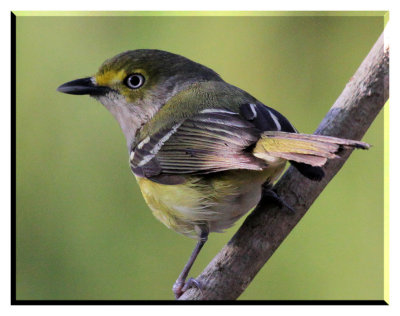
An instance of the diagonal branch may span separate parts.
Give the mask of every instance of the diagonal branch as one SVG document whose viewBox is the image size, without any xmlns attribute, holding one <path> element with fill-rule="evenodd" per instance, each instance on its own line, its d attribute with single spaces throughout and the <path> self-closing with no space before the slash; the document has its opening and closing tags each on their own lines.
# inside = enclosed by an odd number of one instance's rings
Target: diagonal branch
<svg viewBox="0 0 400 316">
<path fill-rule="evenodd" d="M 341 153 L 342 158 L 329 161 L 324 168 L 326 175 L 321 182 L 313 182 L 304 177 L 291 166 L 274 187 L 279 195 L 289 204 L 295 206 L 296 212 L 293 216 L 289 216 L 278 208 L 270 205 L 262 200 L 254 211 L 247 218 L 236 234 L 232 238 L 209 264 L 198 278 L 204 285 L 202 291 L 196 288 L 189 289 L 182 295 L 181 300 L 232 300 L 238 298 L 294 227 L 304 215 L 314 201 L 345 162 L 351 153 L 351 149 Z M 383 32 L 354 75 L 321 123 L 315 133 L 357 140 L 361 139 L 387 100 L 389 93 L 389 47 L 385 45 Z"/>
</svg>

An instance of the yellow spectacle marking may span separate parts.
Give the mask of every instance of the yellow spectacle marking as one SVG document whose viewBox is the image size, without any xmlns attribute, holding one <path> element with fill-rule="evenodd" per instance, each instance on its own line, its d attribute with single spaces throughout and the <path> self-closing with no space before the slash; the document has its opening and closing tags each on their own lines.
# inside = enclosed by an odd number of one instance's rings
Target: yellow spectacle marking
<svg viewBox="0 0 400 316">
<path fill-rule="evenodd" d="M 122 82 L 126 76 L 127 75 L 124 69 L 121 70 L 117 72 L 113 70 L 107 71 L 101 74 L 95 76 L 96 82 L 99 85 L 106 86 L 110 86 L 116 83 Z"/>
</svg>

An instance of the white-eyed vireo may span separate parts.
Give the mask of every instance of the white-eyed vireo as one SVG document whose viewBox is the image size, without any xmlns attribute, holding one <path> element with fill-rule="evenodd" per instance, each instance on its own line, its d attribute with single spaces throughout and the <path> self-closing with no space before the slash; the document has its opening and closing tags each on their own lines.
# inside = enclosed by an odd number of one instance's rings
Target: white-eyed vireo
<svg viewBox="0 0 400 316">
<path fill-rule="evenodd" d="M 126 138 L 129 153 L 130 165 L 146 201 L 155 216 L 170 229 L 199 240 L 189 260 L 174 285 L 173 290 L 177 298 L 191 285 L 202 286 L 194 279 L 185 280 L 197 255 L 207 239 L 209 232 L 220 232 L 229 227 L 258 203 L 263 192 L 269 194 L 279 203 L 285 205 L 270 188 L 275 179 L 280 175 L 287 160 L 306 177 L 315 180 L 320 180 L 324 175 L 322 167 L 328 159 L 336 158 L 338 150 L 344 147 L 369 148 L 366 143 L 324 136 L 299 134 L 289 121 L 280 113 L 262 103 L 244 91 L 223 81 L 216 72 L 184 57 L 164 51 L 144 49 L 124 52 L 106 61 L 94 76 L 76 80 L 61 85 L 57 91 L 78 95 L 90 95 L 102 103 L 113 115 L 119 123 Z"/>
</svg>

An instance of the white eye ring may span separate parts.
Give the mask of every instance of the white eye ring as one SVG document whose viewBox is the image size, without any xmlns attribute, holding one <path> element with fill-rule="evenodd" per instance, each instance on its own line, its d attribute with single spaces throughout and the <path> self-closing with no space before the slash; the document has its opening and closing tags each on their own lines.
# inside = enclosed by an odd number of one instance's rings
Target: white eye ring
<svg viewBox="0 0 400 316">
<path fill-rule="evenodd" d="M 144 76 L 140 74 L 132 74 L 128 76 L 127 76 L 125 80 L 124 81 L 125 85 L 131 89 L 137 89 L 141 87 L 144 84 L 145 80 Z"/>
</svg>

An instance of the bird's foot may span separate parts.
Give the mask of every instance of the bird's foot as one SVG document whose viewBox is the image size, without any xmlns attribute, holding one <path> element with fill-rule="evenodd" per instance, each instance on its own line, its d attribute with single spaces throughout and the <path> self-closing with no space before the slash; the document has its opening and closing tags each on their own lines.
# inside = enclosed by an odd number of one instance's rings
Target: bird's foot
<svg viewBox="0 0 400 316">
<path fill-rule="evenodd" d="M 295 214 L 296 212 L 292 206 L 287 203 L 274 191 L 270 185 L 264 185 L 263 188 L 263 198 L 265 198 L 273 202 L 279 206 L 280 208 L 284 208 L 288 210 L 290 214 Z"/>
<path fill-rule="evenodd" d="M 201 291 L 203 288 L 202 284 L 200 281 L 193 278 L 189 278 L 186 282 L 183 280 L 177 280 L 173 286 L 172 291 L 173 289 L 174 294 L 176 299 L 179 299 L 183 293 L 192 287 L 196 287 Z"/>
</svg>

